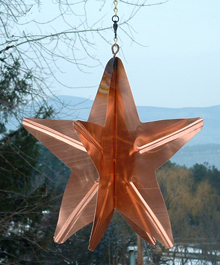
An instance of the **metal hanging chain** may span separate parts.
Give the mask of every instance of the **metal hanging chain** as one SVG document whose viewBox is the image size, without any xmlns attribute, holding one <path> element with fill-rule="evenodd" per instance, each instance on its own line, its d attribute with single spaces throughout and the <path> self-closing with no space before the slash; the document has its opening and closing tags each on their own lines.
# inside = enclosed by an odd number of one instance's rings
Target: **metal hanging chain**
<svg viewBox="0 0 220 265">
<path fill-rule="evenodd" d="M 114 44 L 112 46 L 112 52 L 115 57 L 119 50 L 119 45 L 117 43 L 118 40 L 117 35 L 118 24 L 117 23 L 119 22 L 119 18 L 117 14 L 118 12 L 118 7 L 117 9 L 118 1 L 119 0 L 113 0 L 114 7 L 113 10 L 115 14 L 112 17 L 113 26 L 114 34 Z"/>
</svg>

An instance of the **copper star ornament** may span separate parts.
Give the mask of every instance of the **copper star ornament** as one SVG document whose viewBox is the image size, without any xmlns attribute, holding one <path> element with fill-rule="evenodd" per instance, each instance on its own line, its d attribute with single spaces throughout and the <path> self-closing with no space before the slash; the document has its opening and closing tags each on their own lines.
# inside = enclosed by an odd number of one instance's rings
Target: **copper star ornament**
<svg viewBox="0 0 220 265">
<path fill-rule="evenodd" d="M 155 176 L 155 171 L 167 161 L 202 128 L 203 124 L 202 118 L 164 120 L 142 123 L 139 118 L 125 71 L 121 60 L 114 56 L 107 64 L 105 71 L 90 113 L 88 121 L 51 120 L 24 118 L 23 123 L 24 127 L 70 168 L 72 172 L 64 193 L 54 238 L 57 243 L 62 243 L 80 229 L 93 221 L 93 226 L 90 239 L 89 249 L 94 250 L 104 234 L 116 209 L 136 233 L 153 246 L 157 240 L 168 248 L 173 247 L 173 238 L 167 210 Z"/>
</svg>

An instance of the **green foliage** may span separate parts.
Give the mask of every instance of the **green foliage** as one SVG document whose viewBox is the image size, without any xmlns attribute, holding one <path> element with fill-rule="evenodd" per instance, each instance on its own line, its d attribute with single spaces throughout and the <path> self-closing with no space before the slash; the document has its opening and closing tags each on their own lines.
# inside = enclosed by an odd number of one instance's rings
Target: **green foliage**
<svg viewBox="0 0 220 265">
<path fill-rule="evenodd" d="M 42 227 L 43 220 L 45 217 L 43 213 L 48 207 L 48 201 L 50 197 L 47 193 L 45 184 L 27 194 L 10 191 L 2 191 L 1 202 L 1 207 L 0 238 L 1 260 L 6 264 L 32 264 L 31 260 L 38 255 L 39 249 L 42 248 L 42 239 L 44 239 L 46 234 Z M 2 197 L 4 197 L 4 206 L 3 204 Z"/>
<path fill-rule="evenodd" d="M 217 191 L 218 195 L 220 195 L 220 172 L 215 166 L 211 166 L 207 163 L 203 164 L 196 164 L 191 168 L 193 179 L 194 177 L 195 184 L 201 183 L 203 181 L 207 181 L 212 187 L 214 189 Z"/>
<path fill-rule="evenodd" d="M 38 151 L 38 144 L 36 140 L 22 128 L 12 133 L 1 140 L 0 155 L 1 176 L 0 179 L 0 206 L 1 210 L 0 215 L 0 258 L 7 264 L 20 261 L 18 264 L 33 264 L 29 262 L 39 249 L 39 243 L 45 235 L 45 233 L 41 226 L 45 218 L 44 213 L 50 209 L 48 202 L 51 196 L 47 189 L 47 184 L 46 180 L 42 180 L 38 183 L 35 178 L 39 177 L 40 173 L 35 167 L 37 163 Z"/>
<path fill-rule="evenodd" d="M 61 193 L 62 194 L 65 189 L 68 180 L 71 173 L 71 170 L 61 161 L 44 146 L 40 143 L 39 144 L 39 151 L 40 155 L 38 159 L 38 162 L 37 167 L 39 171 L 44 172 L 44 175 L 48 176 L 50 178 L 50 182 L 47 184 L 51 186 L 49 187 L 54 187 L 56 191 L 56 195 L 57 194 Z"/>
<path fill-rule="evenodd" d="M 192 244 L 198 248 L 203 250 L 208 256 L 204 256 L 204 260 L 208 260 L 212 261 L 212 255 L 207 253 L 212 253 L 219 251 L 220 226 L 219 228 L 220 218 L 220 198 L 219 177 L 220 171 L 214 167 L 210 167 L 207 163 L 202 165 L 198 164 L 189 169 L 185 168 L 169 163 L 168 165 L 163 167 L 157 171 L 157 176 L 159 183 L 162 188 L 162 192 L 167 206 L 171 222 L 175 243 L 179 243 L 183 244 L 187 247 L 188 244 Z"/>
<path fill-rule="evenodd" d="M 42 240 L 46 237 L 47 232 L 43 225 L 47 219 L 47 214 L 50 209 L 48 202 L 51 198 L 51 192 L 48 188 L 48 182 L 38 167 L 39 151 L 39 142 L 33 137 L 21 126 L 18 130 L 8 133 L 1 134 L 0 143 L 0 212 L 0 259 L 2 264 L 33 264 L 33 260 L 40 260 L 40 251 L 45 245 L 47 241 Z M 0 71 L 0 121 L 1 133 L 5 132 L 7 120 L 11 116 L 16 116 L 16 112 L 18 108 L 28 103 L 30 94 L 32 90 L 31 81 L 31 72 L 21 76 L 21 67 L 17 59 L 12 66 L 1 66 Z M 41 106 L 35 116 L 46 118 L 52 114 L 53 109 Z"/>
<path fill-rule="evenodd" d="M 18 59 L 14 59 L 12 64 L 4 63 L 0 65 L 0 134 L 6 131 L 5 123 L 9 120 L 7 119 L 12 115 L 16 115 L 16 110 L 22 106 L 26 105 L 30 99 L 31 94 L 33 90 L 32 85 L 32 75 L 30 71 L 25 73 L 21 72 L 21 66 Z"/>
<path fill-rule="evenodd" d="M 0 157 L 1 173 L 0 186 L 1 190 L 7 188 L 7 190 L 12 190 L 16 192 L 21 190 L 25 190 L 29 188 L 32 179 L 30 175 L 34 175 L 32 171 L 36 165 L 38 156 L 39 156 L 38 152 L 39 146 L 36 139 L 29 134 L 24 128 L 20 128 L 4 137 L 0 142 Z"/>
</svg>

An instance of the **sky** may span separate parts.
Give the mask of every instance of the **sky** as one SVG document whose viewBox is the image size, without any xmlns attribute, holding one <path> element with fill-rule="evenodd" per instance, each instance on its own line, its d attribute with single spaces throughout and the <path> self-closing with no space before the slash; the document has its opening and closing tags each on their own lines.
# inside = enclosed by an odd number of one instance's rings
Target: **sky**
<svg viewBox="0 0 220 265">
<path fill-rule="evenodd" d="M 178 108 L 187 107 L 203 107 L 220 105 L 220 15 L 220 0 L 170 0 L 163 4 L 146 7 L 142 7 L 130 21 L 131 31 L 125 26 L 119 26 L 118 33 L 120 50 L 117 56 L 122 59 L 131 87 L 136 104 L 140 106 L 152 106 Z M 63 87 L 56 82 L 52 81 L 51 89 L 58 95 L 68 95 L 94 99 L 100 81 L 107 61 L 112 57 L 110 44 L 103 40 L 98 33 L 93 33 L 90 40 L 95 48 L 88 48 L 89 55 L 81 53 L 84 64 L 92 62 L 93 67 L 81 71 L 76 67 L 71 67 L 64 62 L 60 66 L 63 70 L 56 74 L 62 82 L 69 86 L 76 87 L 71 89 Z M 112 4 L 109 0 L 103 6 L 101 1 L 87 1 L 86 9 L 88 26 L 95 22 L 99 27 L 112 26 L 111 17 L 113 15 Z M 125 4 L 119 1 L 118 8 L 118 14 L 122 23 L 133 13 L 133 6 Z M 42 7 L 38 16 L 44 17 L 49 15 L 48 11 L 49 3 Z M 113 43 L 113 30 L 109 30 L 102 35 Z M 78 14 L 85 11 L 79 6 L 75 8 Z M 91 61 L 90 54 L 98 59 L 100 63 Z M 63 25 L 56 24 L 57 30 Z M 131 41 L 130 35 L 136 41 Z M 62 49 L 68 52 L 65 47 Z"/>
<path fill-rule="evenodd" d="M 134 96 L 138 105 L 145 105 L 169 107 L 202 107 L 216 105 L 220 105 L 220 77 L 219 73 L 220 65 L 220 1 L 193 0 L 193 1 L 170 0 L 166 4 L 149 8 L 141 11 L 139 15 L 142 22 L 139 28 L 139 34 L 142 35 L 141 41 L 149 46 L 145 49 L 135 49 L 139 51 L 136 55 L 136 63 L 134 56 L 129 62 L 135 62 L 134 69 L 138 69 L 134 76 L 130 67 L 127 71 L 130 76 L 130 81 L 131 85 L 134 90 Z"/>
</svg>

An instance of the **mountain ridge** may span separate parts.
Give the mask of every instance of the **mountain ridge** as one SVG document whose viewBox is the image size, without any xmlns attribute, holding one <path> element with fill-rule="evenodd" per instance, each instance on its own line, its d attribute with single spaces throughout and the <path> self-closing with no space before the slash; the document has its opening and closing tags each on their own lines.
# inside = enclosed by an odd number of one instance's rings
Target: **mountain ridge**
<svg viewBox="0 0 220 265">
<path fill-rule="evenodd" d="M 190 118 L 197 117 L 202 117 L 204 121 L 204 126 L 202 129 L 187 145 L 208 144 L 220 144 L 220 104 L 215 106 L 204 107 L 168 108 L 148 106 L 137 106 L 138 113 L 141 121 L 145 122 L 168 119 Z M 87 120 L 92 106 L 93 100 L 80 97 L 64 96 L 59 96 L 60 104 L 60 109 L 62 104 L 71 107 L 73 114 L 72 116 L 69 111 L 67 114 L 67 109 L 63 108 L 60 112 L 59 118 L 66 119 L 78 119 Z M 56 110 L 59 106 L 54 103 L 53 97 L 49 102 L 53 105 Z"/>
</svg>

